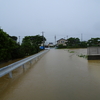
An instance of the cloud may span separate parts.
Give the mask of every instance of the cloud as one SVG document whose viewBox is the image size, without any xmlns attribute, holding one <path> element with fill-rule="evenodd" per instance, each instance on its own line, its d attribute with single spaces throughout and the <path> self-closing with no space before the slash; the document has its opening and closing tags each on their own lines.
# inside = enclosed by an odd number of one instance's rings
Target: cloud
<svg viewBox="0 0 100 100">
<path fill-rule="evenodd" d="M 1 1 L 0 6 L 0 10 L 1 14 L 0 19 L 0 25 L 7 33 L 11 35 L 16 35 L 18 36 L 23 35 L 21 36 L 32 35 L 41 34 L 42 31 L 44 31 L 48 42 L 49 40 L 50 42 L 54 41 L 54 36 L 56 35 L 58 39 L 64 37 L 69 36 L 79 37 L 80 39 L 80 35 L 82 32 L 84 36 L 84 40 L 89 39 L 92 37 L 97 36 L 99 36 L 100 28 L 100 15 L 99 11 L 100 7 L 100 1 L 98 0 L 18 0 L 16 1 L 11 0 L 7 1 Z"/>
</svg>

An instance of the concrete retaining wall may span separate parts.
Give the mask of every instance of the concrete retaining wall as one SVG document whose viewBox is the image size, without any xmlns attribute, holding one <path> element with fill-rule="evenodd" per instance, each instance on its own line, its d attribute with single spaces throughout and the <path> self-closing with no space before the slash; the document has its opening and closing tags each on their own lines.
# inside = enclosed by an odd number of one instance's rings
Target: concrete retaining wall
<svg viewBox="0 0 100 100">
<path fill-rule="evenodd" d="M 100 60 L 100 47 L 88 47 L 87 50 L 88 60 Z"/>
</svg>

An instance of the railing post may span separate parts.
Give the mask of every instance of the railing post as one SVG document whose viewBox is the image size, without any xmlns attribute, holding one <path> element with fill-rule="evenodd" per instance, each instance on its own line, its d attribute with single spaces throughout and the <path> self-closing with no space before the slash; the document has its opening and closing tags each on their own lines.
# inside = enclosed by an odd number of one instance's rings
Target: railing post
<svg viewBox="0 0 100 100">
<path fill-rule="evenodd" d="M 25 70 L 25 65 L 23 63 L 22 67 L 23 65 L 23 70 Z"/>
<path fill-rule="evenodd" d="M 35 58 L 35 61 L 37 61 L 37 58 Z"/>
<path fill-rule="evenodd" d="M 12 72 L 9 72 L 9 78 L 12 78 Z"/>
<path fill-rule="evenodd" d="M 21 66 L 21 68 L 22 66 L 24 71 L 27 69 L 25 65 L 25 63 L 30 62 L 30 64 L 33 63 L 37 62 L 47 51 L 43 52 L 42 52 L 38 54 L 34 55 L 24 59 L 17 62 L 9 65 L 3 68 L 0 68 L 0 77 L 5 76 L 3 75 L 9 74 L 9 77 L 12 78 L 13 76 L 12 75 L 12 71 L 17 68 Z M 10 67 L 14 67 L 12 68 L 9 70 Z M 6 74 L 5 72 L 6 70 Z M 33 62 L 33 60 L 34 60 L 34 61 Z"/>
<path fill-rule="evenodd" d="M 32 64 L 32 60 L 31 59 L 30 64 Z"/>
<path fill-rule="evenodd" d="M 40 59 L 40 55 L 38 58 Z"/>
</svg>

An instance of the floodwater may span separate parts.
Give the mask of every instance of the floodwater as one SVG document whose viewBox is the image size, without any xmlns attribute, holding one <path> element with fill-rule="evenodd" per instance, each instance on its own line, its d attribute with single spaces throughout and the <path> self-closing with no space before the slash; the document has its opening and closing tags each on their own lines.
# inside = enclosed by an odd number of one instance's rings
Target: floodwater
<svg viewBox="0 0 100 100">
<path fill-rule="evenodd" d="M 19 68 L 13 72 L 13 79 L 9 79 L 7 75 L 1 78 L 0 79 L 0 89 L 1 91 L 0 96 L 0 100 L 100 100 L 100 60 L 98 60 L 92 61 L 94 60 L 88 61 L 88 60 L 84 58 L 78 57 L 76 53 L 69 53 L 68 50 L 62 50 L 52 49 L 42 57 L 38 62 L 39 63 L 31 64 L 31 66 L 28 62 L 26 65 L 27 68 L 26 71 L 23 71 L 22 67 Z M 77 49 L 77 51 L 75 48 L 75 51 L 86 52 L 86 49 L 81 50 Z"/>
</svg>

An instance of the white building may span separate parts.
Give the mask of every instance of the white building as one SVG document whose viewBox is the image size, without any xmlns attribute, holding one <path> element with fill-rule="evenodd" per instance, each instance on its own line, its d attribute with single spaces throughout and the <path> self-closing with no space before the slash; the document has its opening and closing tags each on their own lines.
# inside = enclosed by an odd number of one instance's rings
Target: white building
<svg viewBox="0 0 100 100">
<path fill-rule="evenodd" d="M 57 45 L 63 44 L 61 45 L 65 46 L 66 46 L 66 44 L 67 40 L 66 40 L 62 38 L 57 41 Z"/>
</svg>

